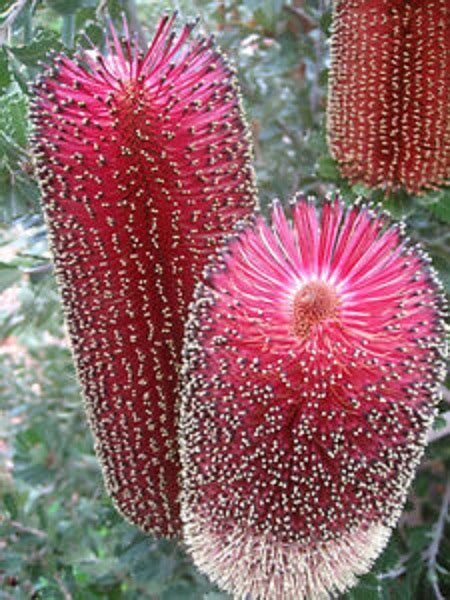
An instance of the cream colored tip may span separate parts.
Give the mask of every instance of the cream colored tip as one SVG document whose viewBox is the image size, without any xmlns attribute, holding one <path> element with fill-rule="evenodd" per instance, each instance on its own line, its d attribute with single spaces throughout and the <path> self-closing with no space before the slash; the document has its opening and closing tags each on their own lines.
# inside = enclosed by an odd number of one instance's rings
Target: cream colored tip
<svg viewBox="0 0 450 600">
<path fill-rule="evenodd" d="M 379 523 L 372 524 L 365 528 L 361 527 L 345 534 L 339 539 L 320 543 L 315 549 L 300 542 L 290 543 L 279 542 L 270 534 L 255 535 L 236 526 L 226 534 L 215 532 L 210 520 L 185 510 L 185 539 L 197 567 L 237 600 L 327 600 L 342 593 L 357 582 L 357 577 L 369 571 L 373 563 L 385 546 L 391 533 L 391 529 Z"/>
</svg>

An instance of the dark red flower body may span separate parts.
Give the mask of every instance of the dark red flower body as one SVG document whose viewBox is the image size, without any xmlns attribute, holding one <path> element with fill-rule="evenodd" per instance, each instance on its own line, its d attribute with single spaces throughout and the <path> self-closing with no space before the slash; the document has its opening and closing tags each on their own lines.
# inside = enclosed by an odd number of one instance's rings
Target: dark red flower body
<svg viewBox="0 0 450 600">
<path fill-rule="evenodd" d="M 184 390 L 180 424 L 180 447 L 184 478 L 182 508 L 186 540 L 197 566 L 237 598 L 284 600 L 326 598 L 353 585 L 356 576 L 367 571 L 385 544 L 399 515 L 433 417 L 444 361 L 442 306 L 439 285 L 423 251 L 410 245 L 399 227 L 390 224 L 387 216 L 361 204 L 346 210 L 339 200 L 325 202 L 321 211 L 303 198 L 293 207 L 293 223 L 288 223 L 280 206 L 274 207 L 271 228 L 260 217 L 231 243 L 220 264 L 198 289 L 187 329 L 183 374 Z"/>
<path fill-rule="evenodd" d="M 122 513 L 145 530 L 170 536 L 179 532 L 179 464 L 176 427 L 177 386 L 184 322 L 195 285 L 210 254 L 238 220 L 248 215 L 254 207 L 254 187 L 247 135 L 233 73 L 210 39 L 189 39 L 192 27 L 186 25 L 177 36 L 172 30 L 173 18 L 163 18 L 144 57 L 126 41 L 124 49 L 112 29 L 105 57 L 96 50 L 86 51 L 73 60 L 63 56 L 57 58 L 55 72 L 47 74 L 38 86 L 34 111 L 37 164 L 54 259 L 76 363 L 108 489 Z"/>
<path fill-rule="evenodd" d="M 414 194 L 448 183 L 450 179 L 450 54 L 450 0 L 335 0 L 331 44 L 330 89 L 328 111 L 328 136 L 331 153 L 338 160 L 343 175 L 353 182 L 361 181 L 369 186 L 384 188 L 388 192 L 402 186 Z"/>
</svg>

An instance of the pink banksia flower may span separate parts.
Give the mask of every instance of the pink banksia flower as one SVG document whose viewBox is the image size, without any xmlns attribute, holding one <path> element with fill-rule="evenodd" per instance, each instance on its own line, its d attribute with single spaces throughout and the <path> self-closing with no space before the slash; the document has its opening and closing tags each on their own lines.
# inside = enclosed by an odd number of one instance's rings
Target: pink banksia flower
<svg viewBox="0 0 450 600">
<path fill-rule="evenodd" d="M 36 166 L 43 193 L 43 206 L 75 361 L 108 490 L 121 513 L 145 530 L 169 536 L 179 533 L 179 460 L 177 444 L 177 388 L 184 322 L 195 285 L 211 252 L 218 246 L 237 220 L 245 217 L 253 210 L 255 195 L 248 136 L 233 71 L 210 39 L 191 36 L 192 25 L 185 25 L 178 34 L 173 29 L 174 17 L 162 17 L 147 51 L 141 54 L 126 31 L 123 44 L 111 26 L 104 55 L 95 48 L 79 52 L 73 59 L 61 54 L 37 86 L 34 109 Z"/>
<path fill-rule="evenodd" d="M 368 570 L 385 545 L 401 511 L 409 485 L 424 448 L 427 432 L 433 417 L 444 366 L 443 305 L 439 283 L 425 253 L 409 241 L 400 225 L 391 224 L 387 214 L 360 202 L 346 209 L 338 198 L 324 202 L 321 208 L 301 197 L 292 207 L 292 222 L 287 219 L 279 203 L 273 207 L 271 227 L 260 216 L 231 240 L 205 281 L 198 286 L 187 327 L 182 378 L 184 383 L 180 422 L 180 450 L 183 468 L 182 514 L 186 543 L 198 567 L 236 598 L 265 600 L 324 599 L 344 591 Z"/>
<path fill-rule="evenodd" d="M 334 12 L 332 25 L 330 83 L 328 111 L 328 140 L 331 153 L 339 163 L 342 174 L 352 183 L 362 182 L 368 186 L 382 188 L 388 193 L 400 187 L 412 193 L 419 193 L 450 182 L 450 129 L 448 125 L 450 117 L 450 36 L 448 30 L 450 15 L 450 0 L 382 0 L 375 2 L 364 0 L 334 0 Z"/>
</svg>

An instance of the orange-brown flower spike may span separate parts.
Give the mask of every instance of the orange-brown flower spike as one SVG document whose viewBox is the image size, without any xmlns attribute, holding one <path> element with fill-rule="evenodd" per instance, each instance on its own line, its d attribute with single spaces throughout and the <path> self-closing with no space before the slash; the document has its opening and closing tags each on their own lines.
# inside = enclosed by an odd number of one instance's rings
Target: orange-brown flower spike
<svg viewBox="0 0 450 600">
<path fill-rule="evenodd" d="M 121 513 L 145 530 L 168 536 L 179 533 L 179 461 L 177 443 L 177 386 L 184 322 L 195 285 L 210 254 L 239 219 L 246 217 L 254 209 L 254 187 L 248 139 L 233 72 L 209 38 L 189 39 L 192 27 L 186 25 L 178 35 L 173 32 L 173 18 L 162 18 L 148 50 L 142 57 L 127 38 L 123 46 L 112 29 L 104 56 L 96 49 L 82 52 L 73 60 L 61 55 L 36 89 L 37 98 L 34 110 L 37 167 L 43 193 L 43 205 L 76 364 L 107 487 Z"/>
<path fill-rule="evenodd" d="M 328 141 L 331 153 L 338 162 L 342 173 L 351 183 L 362 182 L 367 186 L 384 189 L 387 194 L 401 187 L 412 193 L 420 193 L 450 182 L 450 0 L 334 0 L 334 12 L 332 28 L 330 82 L 328 110 Z"/>
</svg>

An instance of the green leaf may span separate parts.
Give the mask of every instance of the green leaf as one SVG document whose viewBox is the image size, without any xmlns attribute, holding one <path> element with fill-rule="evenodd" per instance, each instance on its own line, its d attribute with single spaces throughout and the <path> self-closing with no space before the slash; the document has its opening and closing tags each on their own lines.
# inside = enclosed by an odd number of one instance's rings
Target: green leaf
<svg viewBox="0 0 450 600">
<path fill-rule="evenodd" d="M 4 48 L 0 48 L 0 94 L 4 92 L 4 91 L 9 85 L 11 81 L 11 73 L 9 65 L 9 61 Z"/>
<path fill-rule="evenodd" d="M 13 266 L 6 263 L 0 263 L 0 293 L 12 286 L 20 280 L 22 276 L 22 272 L 18 268 Z"/>
<path fill-rule="evenodd" d="M 418 552 L 424 549 L 429 545 L 430 541 L 430 533 L 428 525 L 422 525 L 416 527 L 410 528 L 408 534 L 408 539 L 409 545 L 414 552 Z"/>
<path fill-rule="evenodd" d="M 17 91 L 6 95 L 2 99 L 0 109 L 0 132 L 6 132 L 18 146 L 25 147 L 27 141 L 28 119 L 28 103 L 26 95 Z"/>
<path fill-rule="evenodd" d="M 75 43 L 90 48 L 91 43 L 97 46 L 102 46 L 104 38 L 104 31 L 99 25 L 94 22 L 87 22 L 82 30 L 76 35 Z"/>
<path fill-rule="evenodd" d="M 385 199 L 383 203 L 385 207 L 390 213 L 394 218 L 399 220 L 405 218 L 409 215 L 414 213 L 416 209 L 414 204 L 413 199 L 406 191 L 402 190 L 398 190 L 390 195 L 389 198 Z"/>
<path fill-rule="evenodd" d="M 7 160 L 10 164 L 14 165 L 18 163 L 24 156 L 23 149 L 16 143 L 12 137 L 5 132 L 0 130 L 0 161 Z"/>
<path fill-rule="evenodd" d="M 433 423 L 433 430 L 438 430 L 446 426 L 447 422 L 445 418 L 439 415 L 437 415 Z"/>
<path fill-rule="evenodd" d="M 337 162 L 330 156 L 322 156 L 318 161 L 316 170 L 319 177 L 326 180 L 332 180 L 334 181 L 340 177 Z"/>
<path fill-rule="evenodd" d="M 17 0 L 0 0 L 0 23 L 6 16 L 6 14 L 15 2 Z"/>
<path fill-rule="evenodd" d="M 321 70 L 319 76 L 319 81 L 320 85 L 325 86 L 328 84 L 329 73 L 329 69 L 326 68 L 326 69 Z"/>
<path fill-rule="evenodd" d="M 10 223 L 15 219 L 28 213 L 35 213 L 39 210 L 38 206 L 39 202 L 39 190 L 36 183 L 26 174 L 20 171 L 14 172 L 0 161 L 0 221 Z"/>
<path fill-rule="evenodd" d="M 322 15 L 320 19 L 320 27 L 323 32 L 328 36 L 331 34 L 332 16 L 332 11 L 330 10 L 326 10 Z"/>
<path fill-rule="evenodd" d="M 430 480 L 431 478 L 429 472 L 419 472 L 414 482 L 414 489 L 416 494 L 420 497 L 424 497 L 430 488 Z"/>
<path fill-rule="evenodd" d="M 3 496 L 2 501 L 11 518 L 11 519 L 15 520 L 17 518 L 18 514 L 18 508 L 16 500 L 16 499 L 14 495 L 15 494 L 7 493 Z"/>
<path fill-rule="evenodd" d="M 58 34 L 53 31 L 45 29 L 39 29 L 35 34 L 31 43 L 27 45 L 15 46 L 10 47 L 10 49 L 18 60 L 28 67 L 37 67 L 40 61 L 48 60 L 49 54 L 52 52 L 57 52 L 62 50 L 63 46 L 59 40 Z"/>
<path fill-rule="evenodd" d="M 15 552 L 8 552 L 6 556 L 0 555 L 0 571 L 5 571 L 11 573 L 17 573 L 21 567 L 24 560 L 26 560 L 23 553 Z M 2 535 L 0 533 L 0 539 L 2 539 Z"/>
<path fill-rule="evenodd" d="M 450 223 L 450 191 L 445 191 L 441 193 L 438 201 L 436 203 L 428 205 L 429 210 L 440 220 L 445 223 Z"/>
<path fill-rule="evenodd" d="M 125 7 L 125 3 L 121 0 L 108 0 L 107 3 L 107 14 L 111 14 L 110 15 L 113 20 L 118 20 L 121 16 L 124 11 Z"/>
<path fill-rule="evenodd" d="M 83 7 L 83 0 L 47 0 L 47 3 L 53 10 L 61 15 L 68 15 L 76 13 L 76 11 Z"/>
<path fill-rule="evenodd" d="M 383 583 L 377 580 L 377 579 L 373 574 L 369 574 L 362 577 L 359 582 L 358 585 L 345 595 L 345 600 L 380 600 L 384 597 L 382 591 L 383 587 Z"/>
</svg>

